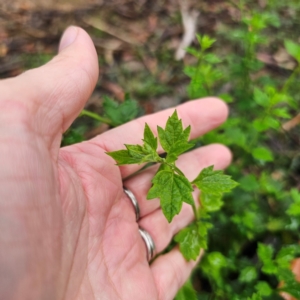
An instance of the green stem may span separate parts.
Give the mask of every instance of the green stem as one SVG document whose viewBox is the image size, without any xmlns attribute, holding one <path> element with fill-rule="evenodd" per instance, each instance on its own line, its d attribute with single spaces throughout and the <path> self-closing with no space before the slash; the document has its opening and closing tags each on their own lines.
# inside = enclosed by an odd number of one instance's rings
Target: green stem
<svg viewBox="0 0 300 300">
<path fill-rule="evenodd" d="M 197 209 L 195 203 L 193 203 L 192 207 L 194 214 L 196 222 L 198 222 L 198 214 Z"/>
<path fill-rule="evenodd" d="M 107 118 L 105 118 L 101 116 L 96 113 L 91 112 L 84 109 L 83 109 L 80 114 L 79 116 L 81 117 L 82 116 L 87 116 L 103 123 L 110 125 L 110 126 L 114 126 L 111 120 Z"/>
</svg>

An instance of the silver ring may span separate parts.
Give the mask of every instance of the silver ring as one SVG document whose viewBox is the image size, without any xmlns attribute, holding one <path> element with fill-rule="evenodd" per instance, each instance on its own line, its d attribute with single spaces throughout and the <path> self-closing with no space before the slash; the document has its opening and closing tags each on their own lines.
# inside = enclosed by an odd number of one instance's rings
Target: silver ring
<svg viewBox="0 0 300 300">
<path fill-rule="evenodd" d="M 139 231 L 141 236 L 145 243 L 147 250 L 147 258 L 148 262 L 151 261 L 155 254 L 155 245 L 153 240 L 149 233 L 140 227 L 139 226 Z"/>
<path fill-rule="evenodd" d="M 125 193 L 131 201 L 134 207 L 136 216 L 136 221 L 138 221 L 140 217 L 140 211 L 138 203 L 136 198 L 133 193 L 129 190 L 127 188 L 123 187 L 123 189 Z"/>
</svg>

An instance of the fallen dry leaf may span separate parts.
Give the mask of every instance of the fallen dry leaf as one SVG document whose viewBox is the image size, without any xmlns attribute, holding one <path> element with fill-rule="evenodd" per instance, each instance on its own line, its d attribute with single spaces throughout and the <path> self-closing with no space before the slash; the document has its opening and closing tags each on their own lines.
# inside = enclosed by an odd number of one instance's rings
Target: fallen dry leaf
<svg viewBox="0 0 300 300">
<path fill-rule="evenodd" d="M 138 40 L 132 35 L 131 36 L 130 32 L 126 32 L 120 28 L 113 27 L 113 26 L 107 23 L 99 17 L 97 16 L 88 16 L 84 18 L 85 23 L 95 28 L 105 32 L 111 35 L 116 37 L 121 40 L 133 45 L 140 46 L 142 43 Z"/>
</svg>

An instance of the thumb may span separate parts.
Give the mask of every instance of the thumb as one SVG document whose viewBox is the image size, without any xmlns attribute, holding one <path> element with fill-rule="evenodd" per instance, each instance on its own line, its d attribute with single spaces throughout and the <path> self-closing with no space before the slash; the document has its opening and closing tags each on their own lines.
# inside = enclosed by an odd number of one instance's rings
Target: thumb
<svg viewBox="0 0 300 300">
<path fill-rule="evenodd" d="M 64 33 L 59 46 L 59 54 L 53 58 L 50 62 L 43 66 L 26 72 L 15 78 L 6 80 L 0 82 L 0 88 L 2 92 L 0 97 L 0 101 L 8 101 L 7 105 L 2 105 L 2 107 L 8 107 L 12 110 L 16 110 L 15 113 L 28 121 L 33 128 L 45 138 L 48 145 L 53 145 L 54 140 L 60 140 L 62 132 L 66 130 L 78 115 L 91 94 L 96 84 L 98 77 L 98 62 L 95 48 L 91 39 L 83 29 L 71 25 Z M 9 113 L 14 113 L 14 111 L 10 111 Z"/>
</svg>

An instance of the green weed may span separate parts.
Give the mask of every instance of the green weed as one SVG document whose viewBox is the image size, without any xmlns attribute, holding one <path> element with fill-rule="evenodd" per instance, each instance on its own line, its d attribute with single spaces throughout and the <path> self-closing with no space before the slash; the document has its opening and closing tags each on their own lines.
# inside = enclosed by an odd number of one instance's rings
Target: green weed
<svg viewBox="0 0 300 300">
<path fill-rule="evenodd" d="M 256 58 L 259 50 L 268 48 L 268 33 L 281 25 L 280 13 L 286 6 L 271 0 L 266 11 L 258 11 L 248 3 L 240 1 L 241 19 L 239 25 L 227 34 L 227 38 L 237 51 L 223 57 L 214 53 L 214 49 L 218 49 L 218 41 L 207 36 L 197 36 L 200 49 L 188 49 L 188 52 L 198 58 L 198 65 L 185 67 L 185 73 L 192 78 L 186 93 L 192 98 L 218 94 L 230 103 L 231 115 L 227 123 L 217 130 L 209 133 L 200 139 L 200 143 L 205 144 L 218 142 L 228 145 L 234 152 L 234 163 L 229 169 L 229 174 L 238 179 L 240 185 L 225 197 L 222 210 L 214 212 L 211 219 L 212 227 L 208 232 L 208 250 L 195 274 L 205 283 L 198 296 L 207 299 L 281 299 L 280 292 L 284 291 L 300 300 L 300 286 L 291 270 L 291 261 L 300 254 L 299 249 L 300 200 L 298 191 L 294 189 L 290 190 L 291 184 L 289 180 L 289 164 L 283 156 L 286 148 L 277 144 L 290 144 L 289 135 L 282 128 L 283 123 L 297 113 L 299 86 L 300 45 L 290 40 L 284 40 L 280 43 L 297 63 L 297 67 L 293 71 L 285 80 L 260 75 L 259 71 L 265 69 L 265 65 Z M 231 86 L 228 94 L 220 94 L 221 86 L 227 83 Z M 189 299 L 182 296 L 186 288 L 185 286 L 176 299 Z M 293 2 L 292 7 L 297 10 L 300 4 Z M 208 55 L 213 57 L 212 62 L 204 58 Z"/>
</svg>

